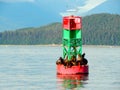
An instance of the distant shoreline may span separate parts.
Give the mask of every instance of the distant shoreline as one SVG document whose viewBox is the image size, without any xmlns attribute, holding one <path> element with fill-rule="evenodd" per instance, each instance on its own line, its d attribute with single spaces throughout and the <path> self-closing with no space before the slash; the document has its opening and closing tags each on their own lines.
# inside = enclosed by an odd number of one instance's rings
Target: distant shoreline
<svg viewBox="0 0 120 90">
<path fill-rule="evenodd" d="M 41 44 L 37 45 L 0 45 L 1 46 L 54 46 L 52 47 L 57 46 L 62 46 L 62 44 Z M 83 47 L 110 47 L 108 48 L 116 47 L 120 47 L 120 46 L 108 45 L 83 45 Z"/>
</svg>

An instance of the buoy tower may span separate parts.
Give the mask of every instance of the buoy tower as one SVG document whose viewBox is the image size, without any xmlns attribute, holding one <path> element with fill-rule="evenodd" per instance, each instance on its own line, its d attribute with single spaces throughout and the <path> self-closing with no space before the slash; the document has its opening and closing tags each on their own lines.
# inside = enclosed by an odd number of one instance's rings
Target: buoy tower
<svg viewBox="0 0 120 90">
<path fill-rule="evenodd" d="M 77 16 L 65 16 L 67 17 L 63 17 L 63 58 L 67 57 L 68 55 L 68 60 L 70 60 L 73 55 L 74 55 L 76 58 L 78 54 L 82 54 L 82 23 L 81 25 L 82 22 L 81 17 Z"/>
<path fill-rule="evenodd" d="M 63 26 L 62 34 L 63 32 L 62 37 L 62 41 L 63 53 L 63 57 L 58 60 L 57 63 L 57 73 L 62 74 L 73 74 L 84 73 L 88 73 L 88 65 L 84 65 L 77 63 L 84 59 L 84 57 L 82 57 L 82 18 L 78 16 L 73 16 L 73 15 L 71 16 L 67 16 L 63 17 L 62 28 Z M 80 61 L 76 59 L 79 58 L 83 58 Z M 72 60 L 73 59 L 75 60 Z"/>
</svg>

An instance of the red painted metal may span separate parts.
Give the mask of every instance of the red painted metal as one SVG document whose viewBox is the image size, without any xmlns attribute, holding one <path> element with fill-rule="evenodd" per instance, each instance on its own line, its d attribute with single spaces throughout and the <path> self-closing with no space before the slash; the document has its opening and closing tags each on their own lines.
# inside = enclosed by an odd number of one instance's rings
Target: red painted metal
<svg viewBox="0 0 120 90">
<path fill-rule="evenodd" d="M 64 17 L 63 18 L 63 29 L 72 30 L 82 29 L 82 18 L 78 16 L 66 16 Z"/>
<path fill-rule="evenodd" d="M 84 74 L 89 72 L 88 67 L 88 65 L 84 65 L 80 66 L 82 65 L 74 66 L 73 66 L 69 68 L 70 67 L 66 67 L 63 65 L 57 65 L 57 74 Z"/>
<path fill-rule="evenodd" d="M 88 74 L 76 74 L 72 75 L 74 74 L 70 75 L 62 74 L 58 74 L 56 75 L 58 79 L 63 79 L 68 80 L 66 79 L 75 80 L 88 80 Z"/>
</svg>

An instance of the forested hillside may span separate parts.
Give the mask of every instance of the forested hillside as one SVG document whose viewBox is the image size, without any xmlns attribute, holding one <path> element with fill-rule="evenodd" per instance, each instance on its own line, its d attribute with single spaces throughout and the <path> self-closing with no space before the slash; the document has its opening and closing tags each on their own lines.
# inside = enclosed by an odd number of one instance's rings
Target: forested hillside
<svg viewBox="0 0 120 90">
<path fill-rule="evenodd" d="M 11 44 L 20 45 L 20 44 L 24 45 L 28 45 L 43 44 L 51 44 L 55 43 L 56 44 L 60 44 L 61 42 L 61 33 L 62 35 L 61 30 L 62 30 L 61 23 L 55 23 L 45 26 L 37 28 L 27 28 L 21 29 L 14 31 L 7 31 L 0 33 L 0 44 Z"/>
<path fill-rule="evenodd" d="M 83 26 L 82 31 L 83 35 L 83 44 L 90 45 L 120 45 L 120 15 L 111 14 L 107 14 L 103 13 L 104 14 L 96 14 L 88 16 L 83 17 Z M 45 26 L 34 28 L 27 28 L 21 29 L 14 31 L 10 31 L 0 32 L 0 44 L 7 44 L 24 45 L 29 45 L 46 44 L 61 44 L 62 42 L 62 27 L 61 23 L 53 23 Z"/>
<path fill-rule="evenodd" d="M 85 44 L 100 45 L 120 45 L 120 15 L 104 14 L 94 14 L 96 15 L 87 16 L 83 18 L 83 43 Z"/>
</svg>

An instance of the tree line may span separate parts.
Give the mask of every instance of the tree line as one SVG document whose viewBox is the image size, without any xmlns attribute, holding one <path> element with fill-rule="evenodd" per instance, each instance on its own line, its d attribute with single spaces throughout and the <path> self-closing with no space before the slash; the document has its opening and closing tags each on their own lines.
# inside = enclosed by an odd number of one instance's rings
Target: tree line
<svg viewBox="0 0 120 90">
<path fill-rule="evenodd" d="M 84 45 L 120 45 L 120 15 L 112 14 L 103 13 L 101 14 L 95 14 L 83 17 L 82 20 L 82 34 L 83 40 L 82 40 Z M 20 29 L 13 31 L 8 31 L 0 32 L 0 44 L 3 45 L 7 44 L 14 45 L 30 45 L 47 44 L 61 44 L 62 42 L 62 24 L 59 22 L 55 22 L 57 23 L 52 23 L 48 25 L 40 27 L 36 27 L 36 28 L 33 27 Z"/>
</svg>

